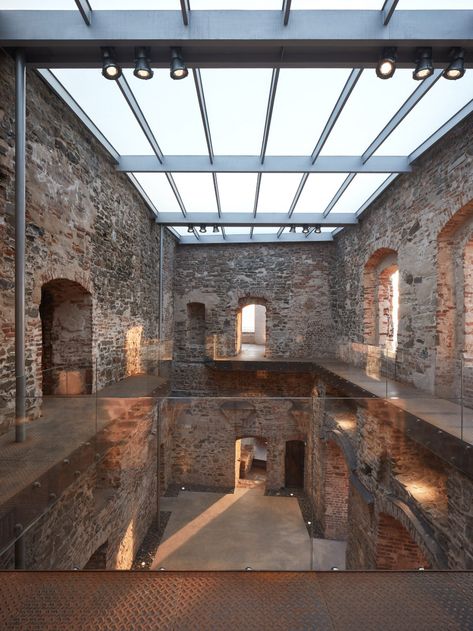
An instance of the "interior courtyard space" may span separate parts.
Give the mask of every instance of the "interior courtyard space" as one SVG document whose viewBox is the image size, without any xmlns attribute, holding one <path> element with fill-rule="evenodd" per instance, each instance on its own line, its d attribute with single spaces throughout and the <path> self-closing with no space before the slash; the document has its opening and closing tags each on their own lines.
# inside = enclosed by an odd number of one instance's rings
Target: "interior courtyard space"
<svg viewBox="0 0 473 631">
<path fill-rule="evenodd" d="M 473 631 L 473 0 L 11 0 L 0 0 L 0 628 L 9 631 L 155 631 L 263 630 L 276 631 Z"/>
</svg>

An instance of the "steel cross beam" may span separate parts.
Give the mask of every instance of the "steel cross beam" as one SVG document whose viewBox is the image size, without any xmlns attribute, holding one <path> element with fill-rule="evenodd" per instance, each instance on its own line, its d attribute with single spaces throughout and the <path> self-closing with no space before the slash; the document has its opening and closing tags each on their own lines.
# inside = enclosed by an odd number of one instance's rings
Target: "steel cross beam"
<svg viewBox="0 0 473 631">
<path fill-rule="evenodd" d="M 252 235 L 248 234 L 236 235 L 227 235 L 222 238 L 216 235 L 201 235 L 198 242 L 192 237 L 184 236 L 180 238 L 180 243 L 184 245 L 195 245 L 220 244 L 224 243 L 231 244 L 254 243 L 270 243 L 293 242 L 305 243 L 310 242 L 329 242 L 333 241 L 332 233 L 312 234 L 307 240 L 305 235 L 288 233 L 278 240 L 274 234 L 260 234 Z"/>
<path fill-rule="evenodd" d="M 262 165 L 264 163 L 269 135 L 276 94 L 280 70 L 279 68 L 274 68 L 272 74 L 270 89 L 269 93 L 267 109 L 264 128 L 263 135 L 260 157 Z"/>
<path fill-rule="evenodd" d="M 252 212 L 229 212 L 220 217 L 214 212 L 191 212 L 184 218 L 180 212 L 160 212 L 156 219 L 156 223 L 174 226 L 200 225 L 235 226 L 280 226 L 284 227 L 299 226 L 304 224 L 334 227 L 343 227 L 356 224 L 357 220 L 353 213 L 337 213 L 329 217 L 324 217 L 322 213 L 306 213 L 302 216 L 288 218 L 286 213 L 261 213 L 255 218 Z"/>
<path fill-rule="evenodd" d="M 93 11 L 93 24 L 90 28 L 81 20 L 77 20 L 77 11 L 0 11 L 0 46 L 6 48 L 24 47 L 27 63 L 39 67 L 101 67 L 100 46 L 115 46 L 118 61 L 124 67 L 132 67 L 134 62 L 133 48 L 137 43 L 150 47 L 154 67 L 169 67 L 169 47 L 182 46 L 188 67 L 376 67 L 380 50 L 386 46 L 396 46 L 398 55 L 397 67 L 413 67 L 416 46 L 431 46 L 437 63 L 449 63 L 449 51 L 452 46 L 465 47 L 467 64 L 471 66 L 473 11 L 397 11 L 386 29 L 381 11 L 351 10 L 330 10 L 292 11 L 290 25 L 284 26 L 280 11 L 193 11 L 188 27 L 184 25 L 181 11 Z M 285 51 L 283 61 L 279 55 L 282 47 Z"/>
<path fill-rule="evenodd" d="M 406 157 L 400 156 L 377 156 L 363 162 L 360 156 L 320 156 L 313 164 L 309 156 L 266 156 L 262 165 L 260 156 L 234 156 L 212 155 L 211 161 L 207 155 L 193 156 L 177 156 L 169 155 L 161 156 L 121 156 L 116 170 L 127 172 L 187 172 L 210 173 L 216 172 L 237 173 L 284 173 L 288 172 L 297 173 L 346 173 L 350 172 L 359 173 L 374 173 L 409 172 L 411 168 Z"/>
<path fill-rule="evenodd" d="M 180 0 L 182 19 L 184 25 L 187 26 L 189 25 L 190 13 L 190 7 L 189 0 Z"/>
<path fill-rule="evenodd" d="M 125 75 L 121 75 L 116 82 L 148 141 L 153 150 L 158 161 L 162 166 L 163 160 L 163 154 L 146 118 L 143 113 L 133 93 L 124 76 Z M 169 170 L 163 170 L 169 183 L 183 215 L 185 217 L 187 213 L 186 209 L 173 177 Z"/>
<path fill-rule="evenodd" d="M 75 0 L 77 6 L 86 25 L 89 26 L 91 25 L 92 13 L 92 9 L 88 0 Z"/>
<path fill-rule="evenodd" d="M 288 25 L 290 15 L 292 0 L 283 0 L 283 4 L 282 8 L 283 14 L 283 19 L 284 27 Z"/>
<path fill-rule="evenodd" d="M 399 0 L 386 0 L 382 8 L 383 16 L 383 23 L 386 27 L 388 25 L 396 9 Z"/>
</svg>

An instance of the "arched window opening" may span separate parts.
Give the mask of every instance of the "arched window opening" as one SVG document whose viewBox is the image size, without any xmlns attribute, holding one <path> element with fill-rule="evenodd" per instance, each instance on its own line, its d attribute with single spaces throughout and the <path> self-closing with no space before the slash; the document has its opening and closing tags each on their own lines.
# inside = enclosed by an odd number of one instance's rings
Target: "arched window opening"
<svg viewBox="0 0 473 631">
<path fill-rule="evenodd" d="M 428 568 L 431 567 L 423 552 L 403 525 L 396 519 L 385 513 L 380 513 L 378 523 L 376 546 L 376 569 L 385 570 L 416 570 L 420 568 Z"/>
<path fill-rule="evenodd" d="M 397 262 L 397 254 L 394 250 L 383 248 L 374 253 L 366 264 L 364 272 L 364 336 L 366 344 L 378 346 L 388 351 L 395 352 L 398 344 L 399 312 L 399 270 Z"/>
<path fill-rule="evenodd" d="M 245 437 L 235 441 L 235 487 L 246 488 L 264 488 L 266 483 L 267 457 L 267 442 L 264 438 L 256 437 Z"/>
<path fill-rule="evenodd" d="M 237 352 L 249 358 L 256 358 L 265 356 L 266 346 L 266 305 L 255 302 L 246 302 L 237 313 Z"/>
<path fill-rule="evenodd" d="M 64 279 L 58 279 L 49 282 L 42 287 L 40 309 L 42 332 L 42 382 L 44 395 L 61 394 L 75 395 L 92 393 L 92 301 L 90 293 L 78 283 Z"/>
</svg>

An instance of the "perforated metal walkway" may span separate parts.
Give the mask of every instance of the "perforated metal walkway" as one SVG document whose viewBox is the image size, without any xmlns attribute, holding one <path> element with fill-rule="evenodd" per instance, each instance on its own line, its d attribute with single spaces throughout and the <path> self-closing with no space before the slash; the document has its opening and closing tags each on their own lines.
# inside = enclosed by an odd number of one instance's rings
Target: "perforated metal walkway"
<svg viewBox="0 0 473 631">
<path fill-rule="evenodd" d="M 473 627 L 473 572 L 330 572 L 326 573 L 282 572 L 80 572 L 0 572 L 0 628 L 5 630 L 130 631 L 152 630 L 201 631 L 235 631 L 250 629 L 280 631 L 471 631 Z"/>
</svg>

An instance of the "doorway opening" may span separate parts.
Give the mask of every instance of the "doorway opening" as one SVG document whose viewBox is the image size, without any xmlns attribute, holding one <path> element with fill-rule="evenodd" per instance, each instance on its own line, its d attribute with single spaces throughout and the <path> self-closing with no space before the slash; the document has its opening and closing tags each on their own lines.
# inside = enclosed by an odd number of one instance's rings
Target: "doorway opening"
<svg viewBox="0 0 473 631">
<path fill-rule="evenodd" d="M 305 447 L 304 441 L 298 440 L 292 440 L 290 441 L 286 441 L 285 458 L 285 484 L 286 488 L 304 488 Z"/>
<path fill-rule="evenodd" d="M 267 442 L 264 438 L 256 437 L 244 437 L 235 441 L 235 486 L 241 488 L 265 488 L 267 471 Z"/>
<path fill-rule="evenodd" d="M 266 308 L 264 304 L 259 304 L 255 302 L 243 306 L 239 315 L 237 336 L 238 340 L 238 351 L 241 355 L 248 356 L 249 360 L 265 356 L 266 348 Z"/>
</svg>

